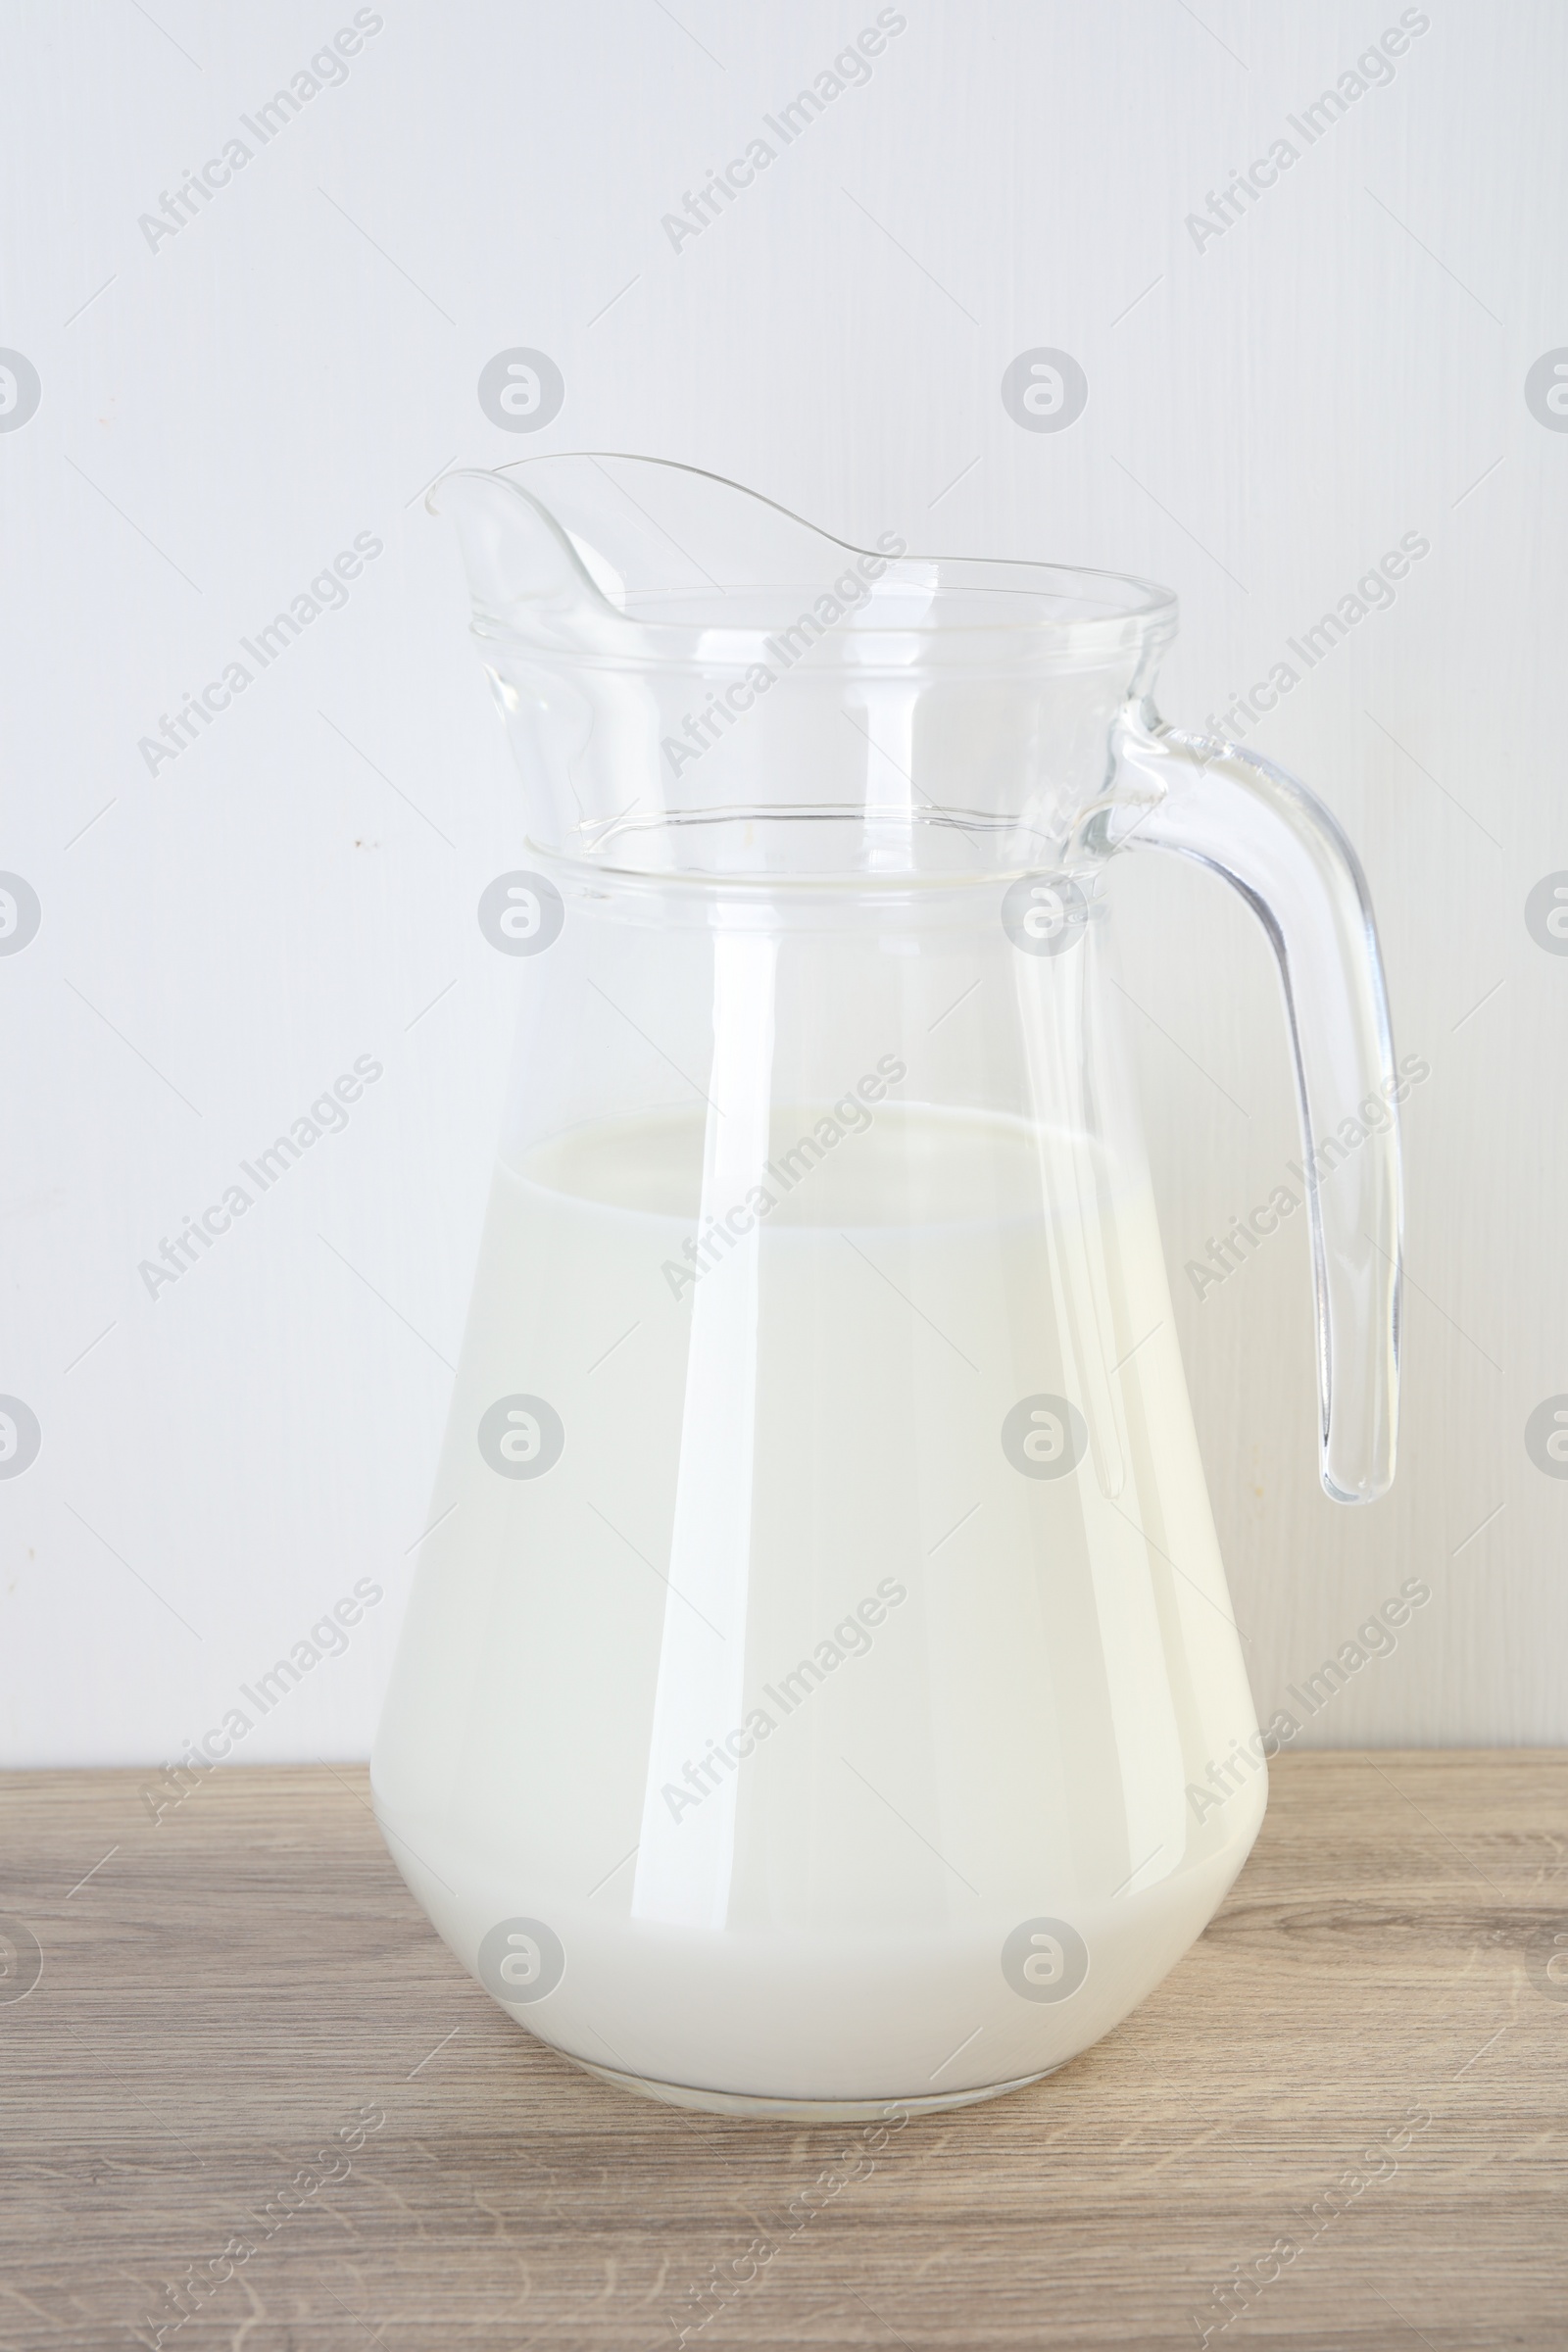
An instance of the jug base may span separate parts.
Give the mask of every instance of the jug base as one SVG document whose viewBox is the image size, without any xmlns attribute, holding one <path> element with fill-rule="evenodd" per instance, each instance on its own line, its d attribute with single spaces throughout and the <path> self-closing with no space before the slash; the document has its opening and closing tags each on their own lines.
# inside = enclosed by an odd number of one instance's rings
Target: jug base
<svg viewBox="0 0 1568 2352">
<path fill-rule="evenodd" d="M 734 2092 L 668 2083 L 609 2068 L 561 2051 L 572 2064 L 613 2087 L 673 2107 L 737 2117 L 789 2120 L 803 2125 L 884 2122 L 893 2110 L 912 2118 L 973 2104 L 1025 2088 L 1059 2070 L 1055 2067 L 996 2083 L 945 2093 L 904 2097 L 833 2100 Z"/>
</svg>

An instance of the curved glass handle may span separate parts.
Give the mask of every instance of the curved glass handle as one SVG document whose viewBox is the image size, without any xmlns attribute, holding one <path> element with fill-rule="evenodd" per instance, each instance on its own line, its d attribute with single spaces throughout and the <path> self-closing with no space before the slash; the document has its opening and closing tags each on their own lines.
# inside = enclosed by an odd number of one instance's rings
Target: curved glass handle
<svg viewBox="0 0 1568 2352">
<path fill-rule="evenodd" d="M 1373 909 L 1356 855 L 1332 814 L 1286 771 L 1217 740 L 1187 735 L 1129 713 L 1117 726 L 1113 789 L 1083 828 L 1084 847 L 1104 851 L 1143 844 L 1193 858 L 1225 877 L 1245 898 L 1266 930 L 1278 963 L 1297 1075 L 1315 1296 L 1322 1483 L 1331 1498 L 1348 1503 L 1377 1499 L 1393 1482 L 1396 1440 L 1401 1288 L 1401 1179 L 1398 1094 L 1385 982 Z"/>
</svg>

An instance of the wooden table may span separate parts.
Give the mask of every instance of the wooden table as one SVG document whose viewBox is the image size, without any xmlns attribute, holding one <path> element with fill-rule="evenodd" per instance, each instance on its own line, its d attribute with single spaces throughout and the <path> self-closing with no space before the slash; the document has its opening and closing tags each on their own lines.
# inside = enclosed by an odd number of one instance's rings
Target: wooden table
<svg viewBox="0 0 1568 2352">
<path fill-rule="evenodd" d="M 1568 1754 L 1391 1752 L 1284 1756 L 1259 1845 L 1221 1915 L 1173 1977 L 1119 2031 L 1054 2078 L 1005 2100 L 908 2124 L 872 2154 L 858 2128 L 806 2129 L 675 2113 L 601 2086 L 510 2024 L 441 1947 L 384 1856 L 359 1769 L 218 1772 L 155 1826 L 134 1773 L 28 1774 L 0 1783 L 0 1910 L 11 1915 L 0 1996 L 5 2261 L 0 2345 L 85 2352 L 162 2339 L 185 2352 L 452 2352 L 453 2347 L 610 2347 L 703 2346 L 1166 2347 L 1224 2342 L 1453 2352 L 1568 2345 Z"/>
</svg>

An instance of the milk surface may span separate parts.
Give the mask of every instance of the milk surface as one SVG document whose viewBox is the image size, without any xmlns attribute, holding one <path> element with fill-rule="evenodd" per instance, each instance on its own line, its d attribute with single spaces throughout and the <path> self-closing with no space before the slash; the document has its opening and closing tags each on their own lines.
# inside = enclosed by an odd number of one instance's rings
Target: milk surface
<svg viewBox="0 0 1568 2352">
<path fill-rule="evenodd" d="M 576 1129 L 498 1170 L 437 1490 L 373 1765 L 377 1809 L 402 1869 L 450 1945 L 528 2028 L 580 2059 L 660 2082 L 776 2099 L 928 2099 L 1044 2072 L 1107 2031 L 1166 1971 L 1203 1926 L 1245 1858 L 1263 1809 L 1253 1716 L 1200 1472 L 1149 1186 L 1084 1140 L 1010 1117 L 881 1101 L 859 1106 L 775 1105 L 761 1134 L 697 1106 Z M 1233 1793 L 1214 1804 L 1210 1765 L 1240 1751 Z"/>
</svg>

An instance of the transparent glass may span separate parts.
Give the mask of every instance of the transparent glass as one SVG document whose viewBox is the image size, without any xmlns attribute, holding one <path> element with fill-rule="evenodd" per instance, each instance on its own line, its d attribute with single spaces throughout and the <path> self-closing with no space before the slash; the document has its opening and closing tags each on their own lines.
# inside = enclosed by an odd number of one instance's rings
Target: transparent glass
<svg viewBox="0 0 1568 2352">
<path fill-rule="evenodd" d="M 1348 1115 L 1371 1131 L 1310 1197 L 1324 1488 L 1342 1502 L 1373 1499 L 1393 1476 L 1398 1346 L 1398 1094 L 1373 918 L 1353 852 L 1300 785 L 1232 747 L 1167 730 L 1150 699 L 1175 602 L 1148 583 L 1037 564 L 955 563 L 847 547 L 729 483 L 654 461 L 586 455 L 447 477 L 431 501 L 459 526 L 480 646 L 527 785 L 529 849 L 480 909 L 497 942 L 527 960 L 527 1001 L 445 1452 L 372 1766 L 376 1808 L 399 1867 L 452 1949 L 517 2020 L 577 2062 L 652 2095 L 717 2110 L 845 2117 L 974 2100 L 1051 2072 L 1117 2023 L 1200 1934 L 1248 1855 L 1267 1779 L 1192 1422 L 1117 1002 L 1108 872 L 1133 850 L 1171 849 L 1224 872 L 1262 919 L 1279 958 L 1309 1167 Z"/>
</svg>

